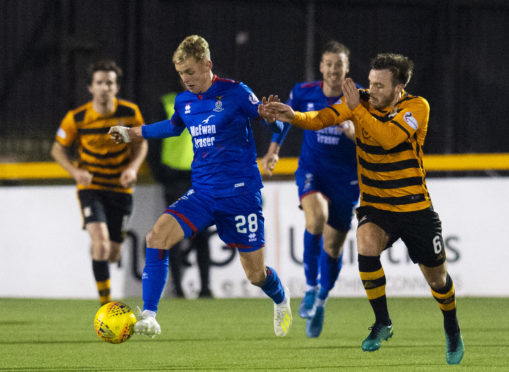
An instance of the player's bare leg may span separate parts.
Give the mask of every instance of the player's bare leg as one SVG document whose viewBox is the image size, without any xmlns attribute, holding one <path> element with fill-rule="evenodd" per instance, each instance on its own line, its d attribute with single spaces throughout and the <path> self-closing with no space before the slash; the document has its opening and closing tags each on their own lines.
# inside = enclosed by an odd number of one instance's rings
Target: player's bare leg
<svg viewBox="0 0 509 372">
<path fill-rule="evenodd" d="M 99 295 L 100 304 L 105 304 L 111 301 L 111 289 L 109 265 L 109 258 L 111 250 L 111 244 L 108 229 L 106 223 L 102 222 L 91 222 L 86 224 L 86 229 L 90 236 L 91 242 L 92 267 Z"/>
</svg>

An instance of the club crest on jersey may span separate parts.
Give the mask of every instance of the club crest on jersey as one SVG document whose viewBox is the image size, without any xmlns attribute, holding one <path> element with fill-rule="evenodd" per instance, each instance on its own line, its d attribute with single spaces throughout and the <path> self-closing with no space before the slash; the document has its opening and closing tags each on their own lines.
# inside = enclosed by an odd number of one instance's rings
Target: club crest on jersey
<svg viewBox="0 0 509 372">
<path fill-rule="evenodd" d="M 313 102 L 309 102 L 307 103 L 307 107 L 306 111 L 314 111 L 314 104 Z"/>
<path fill-rule="evenodd" d="M 185 106 L 185 112 L 183 113 L 187 114 L 190 114 L 191 112 L 191 104 L 189 103 L 188 102 Z"/>
<path fill-rule="evenodd" d="M 254 105 L 258 103 L 259 101 L 255 94 L 253 93 L 252 92 L 249 96 L 249 101 Z"/>
<path fill-rule="evenodd" d="M 370 139 L 371 137 L 367 131 L 363 128 L 362 129 L 362 136 L 367 139 Z"/>
<path fill-rule="evenodd" d="M 216 96 L 217 102 L 216 100 L 215 107 L 213 110 L 213 111 L 218 112 L 220 112 L 224 110 L 221 99 L 224 97 L 222 96 Z"/>
</svg>

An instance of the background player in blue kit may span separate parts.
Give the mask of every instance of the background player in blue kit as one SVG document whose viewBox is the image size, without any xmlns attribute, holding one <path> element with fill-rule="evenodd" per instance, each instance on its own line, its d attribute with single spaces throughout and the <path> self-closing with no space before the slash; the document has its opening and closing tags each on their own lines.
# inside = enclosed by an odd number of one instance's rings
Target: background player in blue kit
<svg viewBox="0 0 509 372">
<path fill-rule="evenodd" d="M 359 198 L 353 124 L 350 121 L 318 131 L 304 130 L 298 168 L 295 174 L 301 206 L 305 215 L 305 227 L 303 260 L 307 289 L 299 309 L 299 315 L 306 320 L 306 332 L 308 337 L 318 337 L 322 330 L 324 318 L 324 306 L 329 293 L 338 277 L 342 264 L 342 247 L 351 224 L 352 215 Z M 349 69 L 349 49 L 338 41 L 330 41 L 324 47 L 320 64 L 321 81 L 296 84 L 290 94 L 287 104 L 297 111 L 310 111 L 319 110 L 335 103 L 342 97 L 342 84 Z M 262 167 L 271 175 L 278 158 L 279 150 L 291 125 L 285 123 L 284 132 L 274 134 L 268 151 L 261 161 Z"/>
<path fill-rule="evenodd" d="M 134 139 L 168 137 L 178 135 L 187 127 L 192 137 L 194 154 L 192 166 L 192 188 L 168 208 L 155 224 L 147 236 L 146 261 L 142 279 L 144 308 L 141 319 L 136 323 L 135 333 L 153 336 L 162 332 L 155 318 L 160 298 L 166 281 L 168 269 L 168 250 L 183 239 L 216 224 L 218 235 L 227 245 L 238 249 L 241 263 L 249 281 L 263 290 L 274 302 L 274 330 L 277 336 L 286 336 L 292 321 L 289 292 L 284 289 L 275 270 L 264 265 L 264 219 L 262 214 L 260 189 L 263 187 L 256 160 L 256 151 L 251 124 L 251 120 L 259 117 L 258 110 L 260 103 L 254 93 L 243 83 L 222 79 L 213 74 L 208 42 L 200 36 L 192 35 L 183 40 L 173 55 L 173 62 L 187 90 L 176 97 L 174 114 L 171 119 L 138 128 L 116 127 L 109 132 L 116 142 L 128 142 Z M 282 125 L 276 122 L 267 124 L 273 131 L 281 131 Z"/>
</svg>

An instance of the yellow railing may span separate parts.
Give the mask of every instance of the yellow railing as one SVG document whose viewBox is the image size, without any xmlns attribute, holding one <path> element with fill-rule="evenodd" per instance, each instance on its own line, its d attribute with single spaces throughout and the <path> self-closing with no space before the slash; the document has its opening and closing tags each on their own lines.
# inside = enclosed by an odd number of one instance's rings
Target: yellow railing
<svg viewBox="0 0 509 372">
<path fill-rule="evenodd" d="M 499 154 L 465 154 L 443 155 L 425 155 L 424 160 L 424 165 L 427 171 L 469 171 L 498 170 L 509 170 L 509 153 L 501 153 Z M 55 162 L 30 162 L 26 163 L 0 163 L 0 180 L 47 179 L 61 179 L 70 178 L 70 175 Z M 275 168 L 274 175 L 290 175 L 294 173 L 297 167 L 298 158 L 290 157 L 280 159 Z M 149 170 L 145 163 L 140 171 L 141 175 L 149 175 Z"/>
<path fill-rule="evenodd" d="M 442 155 L 424 155 L 424 166 L 427 171 L 466 171 L 503 170 L 509 170 L 509 153 L 502 153 L 498 154 L 464 154 Z M 293 174 L 297 167 L 298 158 L 281 158 L 274 169 L 274 174 L 279 175 L 284 175 Z"/>
</svg>

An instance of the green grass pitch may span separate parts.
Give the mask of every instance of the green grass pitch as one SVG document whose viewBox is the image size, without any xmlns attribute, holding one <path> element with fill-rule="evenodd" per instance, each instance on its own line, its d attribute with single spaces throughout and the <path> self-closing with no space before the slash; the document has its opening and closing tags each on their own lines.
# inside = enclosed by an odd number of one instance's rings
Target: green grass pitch
<svg viewBox="0 0 509 372">
<path fill-rule="evenodd" d="M 460 366 L 448 366 L 445 361 L 445 345 L 441 314 L 436 303 L 430 298 L 389 298 L 388 302 L 394 326 L 394 337 L 374 353 L 363 352 L 360 347 L 373 320 L 368 301 L 363 298 L 331 298 L 327 304 L 324 330 L 318 339 L 308 339 L 305 334 L 305 321 L 298 317 L 297 311 L 300 299 L 291 300 L 295 324 L 286 338 L 275 338 L 272 325 L 273 307 L 269 299 L 162 300 L 157 317 L 163 334 L 153 339 L 134 335 L 128 342 L 118 345 L 104 343 L 94 334 L 93 319 L 99 303 L 93 300 L 0 299 L 0 371 L 247 371 L 277 370 L 282 371 L 444 371 L 456 370 L 477 371 L 509 371 L 509 298 L 458 298 L 458 312 L 466 349 L 465 356 Z M 133 308 L 142 303 L 140 299 L 133 298 L 123 300 Z"/>
</svg>

